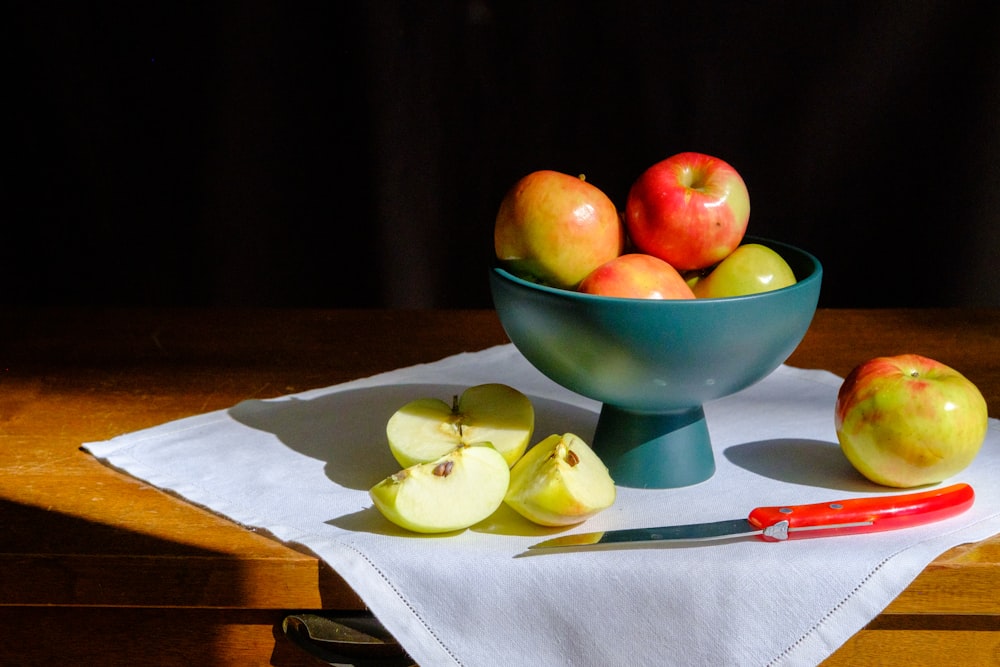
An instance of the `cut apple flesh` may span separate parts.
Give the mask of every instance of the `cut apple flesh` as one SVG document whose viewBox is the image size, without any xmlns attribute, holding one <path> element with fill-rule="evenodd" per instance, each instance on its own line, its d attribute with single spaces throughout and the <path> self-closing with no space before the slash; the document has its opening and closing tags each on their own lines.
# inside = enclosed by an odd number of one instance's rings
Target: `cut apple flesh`
<svg viewBox="0 0 1000 667">
<path fill-rule="evenodd" d="M 387 423 L 386 432 L 391 452 L 401 466 L 405 467 L 434 460 L 454 449 L 462 443 L 457 414 L 453 413 L 452 407 L 442 400 L 434 398 L 424 398 L 407 403 L 393 414 Z"/>
<path fill-rule="evenodd" d="M 552 435 L 532 447 L 512 468 L 509 488 L 504 501 L 524 517 L 538 524 L 549 526 L 571 525 L 582 521 L 613 504 L 616 496 L 616 488 L 606 466 L 587 444 L 576 435 L 570 433 L 562 435 Z"/>
<path fill-rule="evenodd" d="M 504 457 L 487 442 L 470 446 L 462 446 L 433 461 L 410 466 L 386 478 L 371 488 L 369 493 L 377 509 L 391 522 L 410 531 L 425 533 L 440 533 L 464 529 L 489 517 L 502 503 L 510 481 L 510 470 Z"/>
<path fill-rule="evenodd" d="M 530 441 L 534 426 L 534 409 L 528 397 L 514 388 L 498 383 L 490 383 L 469 387 L 450 405 L 439 398 L 423 398 L 408 403 L 394 413 L 387 422 L 386 432 L 390 450 L 401 466 L 406 467 L 435 460 L 461 445 L 488 442 L 501 453 L 510 467 L 521 457 Z"/>
</svg>

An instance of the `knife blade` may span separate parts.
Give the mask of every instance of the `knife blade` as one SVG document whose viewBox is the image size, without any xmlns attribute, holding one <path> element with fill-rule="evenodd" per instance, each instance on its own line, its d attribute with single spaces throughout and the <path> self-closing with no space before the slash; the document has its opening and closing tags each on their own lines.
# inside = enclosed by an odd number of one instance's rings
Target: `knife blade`
<svg viewBox="0 0 1000 667">
<path fill-rule="evenodd" d="M 873 532 L 906 528 L 942 520 L 965 512 L 974 502 L 974 491 L 969 484 L 959 483 L 950 486 L 913 493 L 864 497 L 810 504 L 757 507 L 750 512 L 748 518 L 650 528 L 635 528 L 576 534 L 554 538 L 529 546 L 530 550 L 589 547 L 603 545 L 671 541 L 698 541 L 753 537 L 772 542 L 805 537 L 820 537 Z"/>
</svg>

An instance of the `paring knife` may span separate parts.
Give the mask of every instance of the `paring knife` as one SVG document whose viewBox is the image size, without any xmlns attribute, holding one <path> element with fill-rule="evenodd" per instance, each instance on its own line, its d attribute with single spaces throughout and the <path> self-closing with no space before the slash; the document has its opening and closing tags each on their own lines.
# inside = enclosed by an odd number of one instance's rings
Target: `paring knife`
<svg viewBox="0 0 1000 667">
<path fill-rule="evenodd" d="M 562 536 L 532 545 L 529 549 L 579 548 L 603 545 L 669 541 L 695 541 L 729 539 L 736 537 L 756 536 L 766 541 L 783 541 L 787 539 L 806 537 L 820 537 L 881 531 L 911 527 L 945 519 L 959 514 L 971 507 L 974 501 L 974 491 L 968 484 L 960 483 L 945 487 L 914 493 L 858 498 L 804 505 L 761 507 L 752 510 L 747 518 L 695 524 L 616 530 Z"/>
</svg>

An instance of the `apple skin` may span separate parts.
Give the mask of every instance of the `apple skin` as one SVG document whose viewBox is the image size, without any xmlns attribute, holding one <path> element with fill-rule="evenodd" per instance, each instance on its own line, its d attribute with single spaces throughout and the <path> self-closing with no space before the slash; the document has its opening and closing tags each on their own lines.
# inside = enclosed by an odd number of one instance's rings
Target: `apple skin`
<svg viewBox="0 0 1000 667">
<path fill-rule="evenodd" d="M 629 237 L 637 250 L 663 259 L 680 271 L 706 268 L 719 262 L 737 247 L 745 235 L 750 213 L 749 194 L 743 178 L 731 165 L 720 159 L 698 152 L 685 152 L 674 155 L 651 166 L 634 182 L 627 197 L 624 220 Z"/>
<path fill-rule="evenodd" d="M 653 256 L 639 253 L 631 253 L 621 255 L 603 264 L 587 275 L 578 287 L 578 291 L 590 294 L 615 297 L 653 299 L 694 299 L 695 295 L 679 272 L 669 264 Z"/>
<path fill-rule="evenodd" d="M 506 193 L 500 204 L 494 227 L 494 244 L 496 257 L 502 266 L 519 277 L 562 289 L 575 289 L 579 282 L 595 268 L 619 255 L 624 247 L 625 237 L 621 215 L 612 201 L 603 191 L 579 177 L 549 170 L 539 170 L 524 176 Z"/>
<path fill-rule="evenodd" d="M 760 293 L 793 285 L 797 282 L 794 273 L 785 260 L 772 249 L 760 244 L 748 243 L 738 247 L 706 275 L 696 279 L 692 286 L 693 293 L 699 298 L 722 298 Z"/>
<path fill-rule="evenodd" d="M 886 486 L 904 488 L 937 483 L 960 472 L 972 462 L 984 442 L 988 425 L 987 404 L 978 388 L 959 372 L 940 362 L 915 354 L 872 358 L 854 368 L 841 385 L 835 407 L 835 427 L 842 450 L 853 466 L 871 481 Z"/>
</svg>

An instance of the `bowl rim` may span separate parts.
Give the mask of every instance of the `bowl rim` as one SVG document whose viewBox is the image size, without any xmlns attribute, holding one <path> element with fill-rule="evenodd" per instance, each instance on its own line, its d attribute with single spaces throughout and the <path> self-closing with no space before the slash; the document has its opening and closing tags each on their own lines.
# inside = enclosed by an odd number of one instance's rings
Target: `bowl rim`
<svg viewBox="0 0 1000 667">
<path fill-rule="evenodd" d="M 786 248 L 800 254 L 812 265 L 812 269 L 806 277 L 797 280 L 795 284 L 773 290 L 751 294 L 727 297 L 704 297 L 692 299 L 650 299 L 639 297 L 623 297 L 589 294 L 573 290 L 555 287 L 531 281 L 517 276 L 500 266 L 495 259 L 490 272 L 518 285 L 569 299 L 578 299 L 582 301 L 659 304 L 667 303 L 677 304 L 681 307 L 700 307 L 695 304 L 746 301 L 767 298 L 782 293 L 804 289 L 822 278 L 823 270 L 822 264 L 817 257 L 808 251 L 787 243 L 761 237 L 746 235 L 739 245 L 758 243 L 771 247 Z"/>
</svg>

